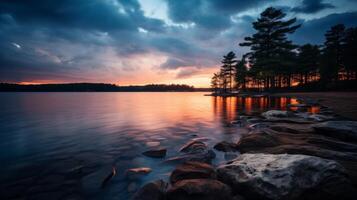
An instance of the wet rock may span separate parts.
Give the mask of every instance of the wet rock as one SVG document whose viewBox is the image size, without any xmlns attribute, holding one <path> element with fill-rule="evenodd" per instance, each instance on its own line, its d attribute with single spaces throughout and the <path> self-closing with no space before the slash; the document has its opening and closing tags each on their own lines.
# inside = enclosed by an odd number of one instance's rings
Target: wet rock
<svg viewBox="0 0 357 200">
<path fill-rule="evenodd" d="M 158 158 L 162 158 L 166 156 L 166 154 L 167 150 L 163 148 L 160 149 L 150 150 L 143 152 L 143 155 L 150 157 Z"/>
<path fill-rule="evenodd" d="M 276 122 L 295 123 L 306 124 L 313 123 L 313 121 L 309 119 L 307 119 L 307 115 L 304 113 L 295 113 L 288 111 L 275 110 L 271 110 L 260 114 L 269 122 Z"/>
<path fill-rule="evenodd" d="M 138 179 L 144 175 L 146 175 L 150 173 L 152 171 L 151 168 L 145 167 L 141 167 L 139 168 L 132 168 L 127 170 L 126 173 L 126 177 L 129 179 Z"/>
<path fill-rule="evenodd" d="M 250 130 L 252 130 L 264 128 L 268 128 L 271 123 L 263 122 L 265 123 L 257 123 L 249 125 L 248 128 Z"/>
<path fill-rule="evenodd" d="M 214 150 L 215 149 L 219 151 L 228 152 L 232 152 L 237 151 L 237 145 L 235 143 L 225 142 L 227 141 L 223 141 L 218 143 L 214 146 Z"/>
<path fill-rule="evenodd" d="M 339 138 L 345 140 L 357 140 L 357 121 L 328 121 L 322 123 L 316 124 L 312 126 L 316 131 L 317 133 L 330 136 L 332 137 Z"/>
<path fill-rule="evenodd" d="M 229 187 L 225 184 L 219 181 L 210 179 L 190 179 L 188 180 L 184 180 L 180 181 L 175 184 L 168 190 L 167 195 L 167 200 L 231 200 L 231 191 Z"/>
<path fill-rule="evenodd" d="M 312 156 L 302 155 L 276 154 L 242 154 L 238 159 L 234 160 L 228 164 L 220 166 L 217 170 L 217 175 L 219 180 L 230 185 L 234 191 L 239 191 L 240 194 L 251 199 L 309 199 L 312 197 L 319 197 L 322 199 L 340 198 L 345 199 L 352 199 L 353 195 L 356 195 L 356 191 L 350 183 L 344 169 L 341 165 L 334 161 Z"/>
<path fill-rule="evenodd" d="M 109 184 L 110 180 L 115 176 L 116 172 L 114 167 L 110 166 L 105 166 L 100 169 L 93 172 L 81 178 L 81 184 L 84 191 L 84 192 L 89 193 L 95 192 Z"/>
<path fill-rule="evenodd" d="M 210 163 L 212 159 L 214 159 L 216 155 L 213 151 L 209 149 L 205 143 L 199 140 L 191 140 L 181 147 L 179 150 L 182 154 L 168 159 L 164 162 L 183 163 L 189 161 L 194 161 Z"/>
<path fill-rule="evenodd" d="M 179 151 L 181 152 L 188 153 L 201 153 L 205 151 L 206 149 L 207 151 L 207 145 L 201 141 L 193 140 L 191 141 L 190 141 L 183 146 L 181 147 Z"/>
<path fill-rule="evenodd" d="M 312 114 L 307 112 L 303 112 L 301 113 L 297 113 L 296 116 L 301 118 L 307 120 L 315 122 L 321 122 L 334 119 L 335 117 L 331 115 L 316 114 Z"/>
<path fill-rule="evenodd" d="M 284 123 L 275 123 L 268 126 L 272 129 L 276 131 L 284 132 L 295 133 L 297 134 L 302 133 L 314 133 L 314 129 L 308 124 L 302 124 Z"/>
<path fill-rule="evenodd" d="M 167 182 L 166 184 L 163 180 L 159 180 L 147 184 L 145 185 L 137 191 L 133 197 L 133 200 L 164 200 L 165 198 L 165 194 L 167 187 Z"/>
<path fill-rule="evenodd" d="M 195 161 L 200 162 L 211 163 L 212 159 L 213 159 L 217 156 L 216 155 L 212 150 L 205 150 L 205 151 L 197 153 L 189 153 L 173 157 L 167 159 L 165 162 L 172 163 L 183 163 L 189 161 Z"/>
<path fill-rule="evenodd" d="M 264 118 L 269 119 L 283 118 L 292 117 L 293 115 L 293 113 L 288 111 L 276 110 L 270 110 L 265 112 L 264 112 L 261 114 Z"/>
<path fill-rule="evenodd" d="M 323 158 L 336 160 L 347 169 L 352 181 L 357 185 L 357 144 L 342 141 L 329 137 L 323 135 L 302 133 L 298 134 L 278 132 L 268 129 L 262 129 L 250 134 L 242 136 L 238 144 L 238 148 L 241 153 L 260 153 L 281 154 L 285 153 L 294 154 L 301 154 L 321 157 Z"/>
<path fill-rule="evenodd" d="M 262 122 L 262 119 L 258 118 L 253 118 L 245 120 L 248 122 L 246 123 L 253 124 Z"/>
<path fill-rule="evenodd" d="M 205 179 L 203 178 L 209 179 L 213 179 L 216 177 L 214 168 L 210 165 L 205 163 L 197 162 L 186 162 L 186 163 L 179 165 L 171 174 L 170 178 L 170 182 L 173 184 L 179 181 L 187 179 Z"/>
</svg>

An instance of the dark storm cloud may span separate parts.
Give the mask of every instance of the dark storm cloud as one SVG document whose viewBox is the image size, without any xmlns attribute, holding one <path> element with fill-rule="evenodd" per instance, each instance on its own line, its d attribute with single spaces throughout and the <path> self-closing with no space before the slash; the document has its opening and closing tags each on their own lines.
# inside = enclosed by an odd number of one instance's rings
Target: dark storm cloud
<svg viewBox="0 0 357 200">
<path fill-rule="evenodd" d="M 109 1 L 97 0 L 62 0 L 58 1 L 40 0 L 4 0 L 0 2 L 0 13 L 10 14 L 18 24 L 31 24 L 35 25 L 40 24 L 44 26 L 61 26 L 66 28 L 85 29 L 105 31 L 116 30 L 135 30 L 139 26 L 152 31 L 163 31 L 163 24 L 160 20 L 145 18 L 137 1 L 131 0 L 126 0 L 120 1 L 119 5 L 123 12 L 118 12 L 118 7 L 114 6 Z"/>
<path fill-rule="evenodd" d="M 239 1 L 235 0 L 181 0 L 180 1 L 174 0 L 167 0 L 169 9 L 169 15 L 171 19 L 175 22 L 182 23 L 194 23 L 199 26 L 212 30 L 220 30 L 225 29 L 233 25 L 230 18 L 232 14 L 238 13 L 254 7 L 260 4 L 260 6 L 264 5 L 269 2 L 273 2 L 276 0 L 265 1 L 267 0 L 243 0 Z"/>
<path fill-rule="evenodd" d="M 318 44 L 322 44 L 324 40 L 324 35 L 327 30 L 330 29 L 331 26 L 342 23 L 347 27 L 357 27 L 357 12 L 348 12 L 350 13 L 333 14 L 317 19 L 312 20 L 304 22 L 302 22 L 302 27 L 296 31 L 296 32 L 292 37 L 293 40 L 300 44 L 309 43 Z"/>
<path fill-rule="evenodd" d="M 291 10 L 295 12 L 308 13 L 315 13 L 322 10 L 329 8 L 335 8 L 335 6 L 331 4 L 327 3 L 323 3 L 323 0 L 303 0 L 302 5 L 294 8 Z"/>
</svg>

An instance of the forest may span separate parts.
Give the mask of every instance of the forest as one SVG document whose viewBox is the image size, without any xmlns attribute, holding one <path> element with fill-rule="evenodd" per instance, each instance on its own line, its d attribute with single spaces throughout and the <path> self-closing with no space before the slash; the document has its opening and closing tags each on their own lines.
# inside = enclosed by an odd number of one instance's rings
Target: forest
<svg viewBox="0 0 357 200">
<path fill-rule="evenodd" d="M 312 91 L 335 90 L 356 90 L 356 77 L 357 65 L 354 60 L 357 56 L 357 27 L 346 28 L 343 24 L 338 24 L 331 27 L 325 34 L 325 41 L 322 45 L 308 44 L 298 45 L 293 43 L 288 37 L 303 25 L 297 23 L 296 18 L 286 19 L 286 15 L 282 10 L 270 7 L 262 12 L 257 20 L 252 23 L 255 33 L 252 35 L 244 38 L 244 42 L 238 44 L 241 47 L 247 47 L 251 50 L 238 59 L 236 54 L 232 51 L 223 56 L 220 69 L 211 79 L 211 86 L 214 93 L 228 93 L 246 91 Z"/>
</svg>

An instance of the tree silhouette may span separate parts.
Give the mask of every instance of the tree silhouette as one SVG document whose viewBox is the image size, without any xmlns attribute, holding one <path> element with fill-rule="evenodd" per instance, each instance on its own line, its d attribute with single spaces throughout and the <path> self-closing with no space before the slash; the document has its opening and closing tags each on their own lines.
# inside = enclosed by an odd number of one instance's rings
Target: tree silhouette
<svg viewBox="0 0 357 200">
<path fill-rule="evenodd" d="M 223 60 L 220 62 L 223 64 L 222 67 L 222 72 L 224 76 L 225 82 L 229 88 L 229 89 L 231 93 L 233 88 L 233 84 L 234 76 L 235 66 L 237 62 L 235 53 L 231 51 L 227 55 L 223 56 Z"/>
<path fill-rule="evenodd" d="M 299 81 L 301 85 L 303 84 L 307 84 L 309 80 L 309 77 L 316 77 L 319 64 L 320 56 L 320 50 L 318 46 L 316 45 L 306 44 L 301 46 L 300 46 L 298 51 L 297 66 L 296 72 L 300 75 L 300 79 Z"/>
<path fill-rule="evenodd" d="M 339 24 L 332 27 L 331 28 L 331 29 L 326 32 L 323 53 L 323 62 L 320 68 L 320 73 L 322 82 L 328 83 L 327 82 L 337 81 L 338 79 L 338 72 L 342 64 L 343 44 L 345 27 L 343 24 Z"/>
<path fill-rule="evenodd" d="M 276 86 L 276 82 L 275 77 L 283 75 L 288 75 L 288 85 L 290 85 L 290 70 L 287 68 L 293 64 L 294 53 L 293 50 L 297 47 L 291 41 L 287 39 L 287 34 L 290 34 L 300 27 L 300 25 L 294 25 L 296 21 L 296 18 L 285 20 L 282 19 L 287 15 L 280 10 L 270 7 L 261 13 L 259 18 L 253 23 L 253 27 L 257 32 L 250 37 L 246 37 L 244 42 L 239 44 L 242 46 L 246 46 L 250 47 L 251 51 L 249 55 L 249 61 L 252 68 L 252 72 L 261 73 L 261 75 L 264 80 L 265 88 L 274 87 Z"/>
</svg>

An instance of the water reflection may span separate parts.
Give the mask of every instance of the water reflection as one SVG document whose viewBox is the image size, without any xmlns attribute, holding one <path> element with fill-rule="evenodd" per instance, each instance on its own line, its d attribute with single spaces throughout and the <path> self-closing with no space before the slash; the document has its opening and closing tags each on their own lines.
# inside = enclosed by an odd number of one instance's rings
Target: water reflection
<svg viewBox="0 0 357 200">
<path fill-rule="evenodd" d="M 296 98 L 284 97 L 212 97 L 213 107 L 213 112 L 218 119 L 219 117 L 222 124 L 228 124 L 233 121 L 238 119 L 240 115 L 260 115 L 260 113 L 273 109 L 280 110 L 288 110 L 295 111 L 299 109 L 305 109 L 305 111 L 313 113 L 318 113 L 320 109 L 318 106 L 313 106 L 305 108 L 297 107 L 293 106 L 301 103 Z"/>
<path fill-rule="evenodd" d="M 131 196 L 133 191 L 128 191 L 129 185 L 135 184 L 139 187 L 146 182 L 160 178 L 167 179 L 169 172 L 174 166 L 165 165 L 159 160 L 144 157 L 141 153 L 153 146 L 159 146 L 168 149 L 168 157 L 177 155 L 177 150 L 195 135 L 199 137 L 206 137 L 208 145 L 212 146 L 218 141 L 230 141 L 235 142 L 246 129 L 230 126 L 230 122 L 237 119 L 241 115 L 258 115 L 262 112 L 269 109 L 279 109 L 286 110 L 288 104 L 298 104 L 297 99 L 290 98 L 248 97 L 208 97 L 200 93 L 0 93 L 0 100 L 0 161 L 2 165 L 0 169 L 0 188 L 5 188 L 0 194 L 0 199 L 16 199 L 20 198 L 31 199 L 51 199 L 48 195 L 78 197 L 85 199 L 127 199 Z M 149 167 L 154 169 L 150 174 L 133 183 L 125 179 L 125 171 L 132 167 Z M 105 190 L 98 189 L 103 178 L 113 166 L 117 167 L 117 174 Z M 215 162 L 219 163 L 223 156 L 218 153 Z M 309 112 L 318 112 L 318 108 L 309 108 Z M 8 198 L 1 198 L 4 194 Z"/>
</svg>

